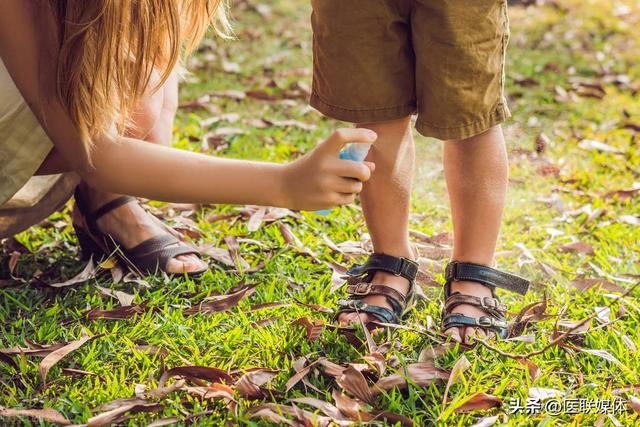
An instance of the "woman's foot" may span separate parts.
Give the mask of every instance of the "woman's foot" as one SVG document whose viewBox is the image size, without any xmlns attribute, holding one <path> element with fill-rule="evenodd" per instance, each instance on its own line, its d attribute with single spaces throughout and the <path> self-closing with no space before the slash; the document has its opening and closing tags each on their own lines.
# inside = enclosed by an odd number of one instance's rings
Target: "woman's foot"
<svg viewBox="0 0 640 427">
<path fill-rule="evenodd" d="M 125 248 L 130 249 L 151 238 L 171 233 L 160 224 L 157 219 L 147 212 L 137 203 L 126 203 L 107 213 L 97 220 L 97 227 L 105 234 L 109 234 L 120 244 Z M 208 265 L 194 254 L 178 255 L 169 260 L 164 270 L 169 273 L 181 274 L 201 271 Z M 84 185 L 81 185 L 82 194 L 84 194 L 90 209 L 93 211 L 120 196 L 112 193 L 99 192 Z M 73 215 L 73 223 L 86 230 L 87 226 L 76 205 L 74 206 Z"/>
<path fill-rule="evenodd" d="M 406 297 L 410 289 L 410 283 L 406 278 L 385 272 L 381 271 L 377 271 L 371 281 L 372 284 L 376 284 L 385 285 L 394 289 Z M 374 315 L 361 311 L 359 312 L 350 312 L 339 314 L 337 321 L 343 326 L 359 325 L 361 321 L 366 325 L 373 321 L 380 321 Z M 392 307 L 385 296 L 377 295 L 370 295 L 360 300 L 369 305 L 392 309 Z"/>
<path fill-rule="evenodd" d="M 496 336 L 495 332 L 482 329 L 478 327 L 465 326 L 463 327 L 452 327 L 445 330 L 444 333 L 450 336 L 454 341 L 465 344 L 472 344 L 473 338 L 484 339 L 488 337 L 494 338 Z M 456 281 L 451 283 L 451 292 L 452 294 L 457 292 L 464 295 L 469 295 L 481 298 L 487 297 L 491 298 L 492 294 L 491 289 L 476 282 L 468 281 Z M 452 309 L 450 313 L 456 313 L 465 315 L 473 318 L 477 318 L 488 315 L 485 311 L 478 307 L 468 304 L 461 304 Z"/>
</svg>

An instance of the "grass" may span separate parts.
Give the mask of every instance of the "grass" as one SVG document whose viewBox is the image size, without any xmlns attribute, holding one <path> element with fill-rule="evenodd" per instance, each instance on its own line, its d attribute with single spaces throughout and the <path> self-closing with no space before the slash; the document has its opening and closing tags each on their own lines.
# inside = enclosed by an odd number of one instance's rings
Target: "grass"
<svg viewBox="0 0 640 427">
<path fill-rule="evenodd" d="M 503 351 L 522 355 L 546 347 L 558 320 L 577 322 L 592 314 L 597 307 L 611 306 L 611 325 L 593 319 L 590 330 L 571 342 L 578 347 L 554 346 L 530 359 L 541 369 L 534 381 L 521 363 L 481 346 L 466 354 L 471 366 L 449 390 L 447 406 L 443 408 L 444 384 L 411 388 L 403 393 L 395 389 L 379 397 L 374 407 L 406 415 L 418 425 L 471 425 L 484 417 L 499 415 L 496 425 L 637 425 L 638 414 L 625 410 L 612 416 L 596 414 L 509 414 L 509 398 L 526 399 L 532 387 L 557 389 L 567 398 L 601 399 L 630 398 L 634 393 L 614 393 L 615 389 L 638 383 L 640 306 L 636 294 L 622 299 L 604 288 L 578 291 L 570 284 L 578 278 L 596 278 L 628 288 L 640 278 L 640 194 L 606 195 L 637 185 L 640 175 L 639 139 L 632 125 L 640 125 L 639 82 L 640 11 L 632 0 L 615 2 L 570 0 L 528 8 L 512 6 L 507 86 L 513 117 L 505 126 L 511 161 L 511 181 L 497 263 L 504 269 L 533 279 L 535 287 L 525 298 L 503 295 L 512 313 L 548 295 L 550 319 L 530 324 L 524 334 L 533 334 L 533 342 L 501 342 L 494 345 Z M 330 321 L 332 316 L 295 303 L 292 299 L 333 308 L 340 294 L 330 292 L 331 273 L 322 260 L 349 265 L 348 257 L 330 250 L 320 235 L 327 235 L 335 242 L 367 240 L 361 210 L 351 207 L 336 209 L 327 218 L 304 212 L 302 218 L 283 218 L 304 244 L 318 254 L 317 259 L 301 255 L 284 240 L 276 221 L 249 233 L 246 220 L 208 222 L 213 214 L 238 212 L 234 206 L 201 207 L 190 217 L 202 233 L 195 240 L 226 248 L 225 236 L 237 236 L 243 257 L 252 266 L 265 265 L 255 273 L 232 272 L 217 263 L 200 279 L 150 277 L 148 288 L 131 283 L 114 284 L 108 271 L 83 284 L 57 289 L 44 285 L 73 276 L 82 269 L 67 209 L 5 243 L 0 275 L 7 278 L 0 289 L 0 347 L 24 346 L 27 339 L 40 343 L 68 342 L 83 334 L 102 334 L 62 360 L 50 373 L 45 387 L 38 378 L 39 357 L 17 356 L 18 371 L 0 362 L 0 406 L 11 408 L 55 408 L 73 422 L 84 423 L 101 403 L 134 395 L 136 383 L 154 387 L 164 369 L 191 363 L 230 370 L 263 367 L 279 370 L 271 386 L 281 391 L 293 372 L 292 363 L 302 355 L 323 356 L 339 364 L 358 360 L 367 351 L 350 346 L 337 332 L 326 330 L 318 340 L 308 341 L 302 328 L 289 323 L 304 316 Z M 244 1 L 235 8 L 237 41 L 211 41 L 198 53 L 195 73 L 180 90 L 183 101 L 226 90 L 266 90 L 274 95 L 309 84 L 311 59 L 307 1 L 269 1 L 270 15 L 265 17 Z M 203 134 L 231 126 L 245 132 L 227 137 L 229 145 L 217 155 L 283 162 L 306 151 L 338 125 L 308 108 L 303 99 L 268 102 L 248 97 L 240 101 L 223 97 L 211 99 L 214 111 L 181 109 L 176 125 L 175 146 L 200 152 Z M 441 143 L 417 136 L 418 154 L 411 228 L 432 235 L 452 231 L 440 162 Z M 179 391 L 161 400 L 165 408 L 157 414 L 133 414 L 130 425 L 144 425 L 159 418 L 176 417 L 183 423 L 189 414 L 213 411 L 192 421 L 199 425 L 261 425 L 262 421 L 250 419 L 246 408 L 254 403 L 242 399 L 237 416 L 230 413 L 221 401 L 201 400 Z M 185 317 L 181 309 L 223 292 L 242 282 L 257 283 L 256 292 L 228 312 Z M 155 309 L 130 320 L 86 320 L 87 308 L 117 308 L 118 301 L 101 293 L 96 285 L 135 294 L 135 303 L 145 302 Z M 416 361 L 421 350 L 434 342 L 411 331 L 394 331 L 393 340 L 400 344 L 388 353 L 406 364 Z M 408 322 L 428 326 L 440 319 L 441 288 L 425 287 L 426 301 L 421 301 Z M 483 412 L 458 413 L 453 410 L 476 391 L 502 397 L 506 406 Z M 284 403 L 295 397 L 314 396 L 331 402 L 331 381 L 311 374 L 308 379 L 325 394 L 299 386 L 276 399 Z M 601 99 L 576 95 L 579 77 L 602 87 L 606 93 Z M 297 120 L 316 127 L 311 132 L 296 126 L 259 126 L 258 120 Z M 577 239 L 592 246 L 593 253 L 563 252 L 561 246 Z M 583 140 L 598 140 L 616 148 L 618 153 L 580 148 Z M 450 369 L 462 353 L 457 348 L 436 360 L 439 367 Z M 135 349 L 138 343 L 166 348 L 166 356 L 149 354 Z M 223 113 L 235 113 L 206 128 L 200 127 L 200 120 Z M 292 305 L 249 312 L 252 305 L 277 301 Z M 19 279 L 9 279 L 9 256 L 15 249 L 22 252 L 12 274 Z M 533 144 L 541 132 L 549 138 L 544 152 L 537 155 Z M 79 377 L 64 375 L 60 367 L 82 369 L 96 374 Z M 172 224 L 181 219 L 161 204 L 154 204 Z M 433 276 L 440 281 L 443 258 L 430 263 Z M 618 363 L 582 350 L 606 350 Z M 281 316 L 265 327 L 255 327 L 255 322 Z M 20 423 L 40 425 L 37 420 L 22 418 Z M 238 74 L 224 71 L 240 64 Z M 2 424 L 19 423 L 8 418 Z"/>
</svg>

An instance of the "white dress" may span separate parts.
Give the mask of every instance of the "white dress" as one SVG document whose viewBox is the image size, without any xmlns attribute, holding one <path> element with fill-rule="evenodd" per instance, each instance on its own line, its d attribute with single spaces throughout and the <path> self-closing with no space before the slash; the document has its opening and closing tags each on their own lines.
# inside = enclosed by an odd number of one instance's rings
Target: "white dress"
<svg viewBox="0 0 640 427">
<path fill-rule="evenodd" d="M 35 177 L 28 186 L 26 184 L 33 176 L 53 146 L 51 142 L 15 85 L 0 57 L 0 208 L 4 205 L 24 187 L 30 187 L 37 186 L 43 178 Z"/>
</svg>

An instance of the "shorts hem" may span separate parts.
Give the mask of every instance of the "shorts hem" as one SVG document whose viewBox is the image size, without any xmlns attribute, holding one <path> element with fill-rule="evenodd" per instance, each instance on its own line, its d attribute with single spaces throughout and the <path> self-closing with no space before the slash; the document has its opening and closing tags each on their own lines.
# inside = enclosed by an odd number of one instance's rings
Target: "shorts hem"
<svg viewBox="0 0 640 427">
<path fill-rule="evenodd" d="M 457 140 L 469 138 L 479 134 L 507 120 L 511 115 L 509 108 L 505 103 L 500 103 L 490 114 L 479 120 L 459 126 L 449 127 L 442 127 L 425 122 L 418 117 L 416 124 L 416 129 L 422 136 L 436 138 L 442 140 Z"/>
<path fill-rule="evenodd" d="M 352 123 L 360 123 L 377 122 L 395 120 L 410 116 L 416 113 L 416 105 L 413 101 L 403 105 L 366 109 L 354 109 L 337 106 L 329 103 L 322 99 L 313 91 L 310 98 L 310 105 L 326 116 L 334 119 Z"/>
</svg>

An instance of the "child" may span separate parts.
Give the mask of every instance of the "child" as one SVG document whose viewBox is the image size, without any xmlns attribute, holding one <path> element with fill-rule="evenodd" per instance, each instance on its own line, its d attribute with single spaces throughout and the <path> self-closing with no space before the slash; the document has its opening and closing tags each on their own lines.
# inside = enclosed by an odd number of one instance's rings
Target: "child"
<svg viewBox="0 0 640 427">
<path fill-rule="evenodd" d="M 376 0 L 312 0 L 314 40 L 314 75 L 311 105 L 328 116 L 374 130 L 379 136 L 366 159 L 376 163 L 376 170 L 361 193 L 362 204 L 375 252 L 364 265 L 351 268 L 347 289 L 348 299 L 339 301 L 338 321 L 343 324 L 365 322 L 398 323 L 409 307 L 413 297 L 417 267 L 408 237 L 408 222 L 414 152 L 409 116 L 417 112 L 416 129 L 423 135 L 444 140 L 444 171 L 450 198 L 454 230 L 453 261 L 446 268 L 445 303 L 442 328 L 457 341 L 467 343 L 474 336 L 506 335 L 505 306 L 496 299 L 495 288 L 499 287 L 524 294 L 529 284 L 526 280 L 491 268 L 508 184 L 507 154 L 500 124 L 510 116 L 503 93 L 505 52 L 509 34 L 506 0 Z"/>
</svg>

